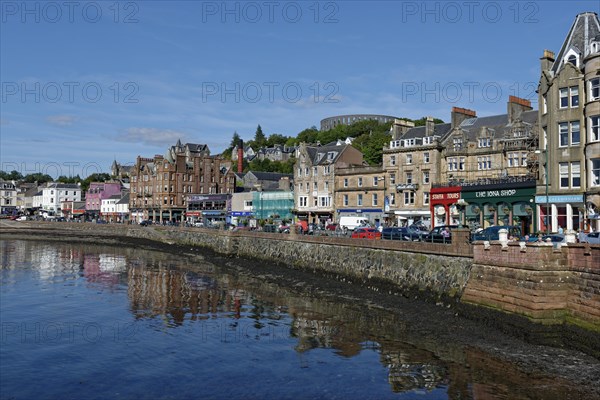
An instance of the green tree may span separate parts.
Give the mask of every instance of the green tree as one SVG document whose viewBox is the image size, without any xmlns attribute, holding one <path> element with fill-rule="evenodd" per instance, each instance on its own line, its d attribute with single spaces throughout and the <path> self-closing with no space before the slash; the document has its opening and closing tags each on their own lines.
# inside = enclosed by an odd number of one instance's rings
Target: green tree
<svg viewBox="0 0 600 400">
<path fill-rule="evenodd" d="M 254 138 L 254 142 L 258 149 L 259 148 L 265 146 L 266 142 L 266 138 L 264 134 L 260 125 L 260 123 L 257 127 Z"/>
<path fill-rule="evenodd" d="M 283 145 L 287 143 L 288 137 L 284 136 L 280 134 L 271 134 L 266 141 L 266 146 L 268 147 L 272 147 L 276 145 Z"/>
<path fill-rule="evenodd" d="M 232 139 L 230 143 L 230 148 L 234 148 L 235 146 L 239 145 L 239 143 L 241 139 L 236 130 L 233 135 Z"/>
<path fill-rule="evenodd" d="M 51 182 L 54 180 L 53 179 L 50 175 L 46 174 L 38 173 L 33 173 L 35 174 L 30 174 L 26 175 L 23 179 L 26 183 L 33 183 L 37 182 L 38 184 L 42 184 L 47 182 Z"/>
<path fill-rule="evenodd" d="M 415 126 L 423 126 L 427 123 L 426 122 L 427 117 L 423 117 L 421 118 L 413 121 L 415 124 Z M 434 117 L 433 122 L 436 124 L 444 123 L 444 121 L 440 119 Z"/>
<path fill-rule="evenodd" d="M 23 175 L 19 172 L 15 170 L 13 170 L 9 173 L 4 171 L 0 171 L 0 180 L 9 181 L 19 181 L 23 179 Z"/>
</svg>

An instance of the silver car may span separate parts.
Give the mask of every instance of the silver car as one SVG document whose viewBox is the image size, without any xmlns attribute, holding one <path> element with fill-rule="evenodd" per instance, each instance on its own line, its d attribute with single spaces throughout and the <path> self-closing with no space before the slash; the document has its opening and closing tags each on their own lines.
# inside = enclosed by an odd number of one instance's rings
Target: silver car
<svg viewBox="0 0 600 400">
<path fill-rule="evenodd" d="M 600 244 L 600 232 L 592 232 L 583 236 L 583 239 L 582 237 L 581 242 L 586 242 L 592 244 Z"/>
</svg>

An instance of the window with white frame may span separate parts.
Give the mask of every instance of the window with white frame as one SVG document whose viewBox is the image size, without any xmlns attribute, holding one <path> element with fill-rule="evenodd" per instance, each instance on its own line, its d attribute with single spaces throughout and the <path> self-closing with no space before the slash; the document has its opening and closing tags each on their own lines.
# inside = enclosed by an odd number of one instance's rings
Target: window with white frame
<svg viewBox="0 0 600 400">
<path fill-rule="evenodd" d="M 579 106 L 579 91 L 577 86 L 574 86 L 569 88 L 570 98 L 570 107 L 574 108 Z"/>
<path fill-rule="evenodd" d="M 576 145 L 580 144 L 580 125 L 579 121 L 573 121 L 571 122 L 563 122 L 559 123 L 559 141 L 560 147 L 565 147 L 571 145 Z"/>
<path fill-rule="evenodd" d="M 570 133 L 571 145 L 575 145 L 580 143 L 580 122 L 578 121 L 572 121 L 574 122 L 570 122 Z"/>
<path fill-rule="evenodd" d="M 357 204 L 358 206 L 362 206 L 363 204 L 363 196 L 362 194 L 358 194 L 357 197 Z"/>
<path fill-rule="evenodd" d="M 324 189 L 327 193 L 329 190 L 329 183 L 330 182 L 326 181 L 324 183 Z"/>
<path fill-rule="evenodd" d="M 395 155 L 391 155 L 390 158 L 390 164 L 391 166 L 395 166 L 396 164 L 396 157 Z"/>
<path fill-rule="evenodd" d="M 308 203 L 308 197 L 306 196 L 300 196 L 299 199 L 299 206 L 302 207 L 307 207 Z"/>
<path fill-rule="evenodd" d="M 395 185 L 396 181 L 395 180 L 395 174 L 391 173 L 393 174 L 390 174 L 390 185 Z"/>
<path fill-rule="evenodd" d="M 594 187 L 600 187 L 600 158 L 594 158 L 590 159 L 590 185 Z"/>
<path fill-rule="evenodd" d="M 344 178 L 343 181 L 343 187 L 347 188 L 348 186 L 348 178 Z"/>
<path fill-rule="evenodd" d="M 423 184 L 429 184 L 430 182 L 430 172 L 428 171 L 423 171 L 423 181 L 422 179 Z"/>
<path fill-rule="evenodd" d="M 331 168 L 330 167 L 332 166 L 328 165 L 323 167 L 323 174 L 325 175 L 329 175 L 330 173 Z"/>
<path fill-rule="evenodd" d="M 430 201 L 430 193 L 428 192 L 423 192 L 423 205 L 429 205 Z"/>
<path fill-rule="evenodd" d="M 313 176 L 315 176 L 315 178 L 318 174 L 318 169 L 315 165 L 315 167 L 313 167 Z"/>
<path fill-rule="evenodd" d="M 412 164 L 413 161 L 412 154 L 408 153 L 407 155 L 406 153 L 406 164 Z"/>
<path fill-rule="evenodd" d="M 362 187 L 363 183 L 363 179 L 364 178 L 360 177 L 358 179 L 358 187 Z"/>
<path fill-rule="evenodd" d="M 465 157 L 460 157 L 459 160 L 459 170 L 465 170 Z"/>
<path fill-rule="evenodd" d="M 395 201 L 395 193 L 391 193 L 389 199 L 390 197 L 390 205 L 394 206 L 396 204 Z"/>
<path fill-rule="evenodd" d="M 423 155 L 423 162 L 425 163 L 429 163 L 430 161 L 430 153 L 428 152 L 424 152 Z"/>
<path fill-rule="evenodd" d="M 591 116 L 589 120 L 590 122 L 590 131 L 589 140 L 592 142 L 596 141 L 600 141 L 600 115 L 595 115 L 597 116 Z"/>
<path fill-rule="evenodd" d="M 482 157 L 477 157 L 478 166 L 478 170 L 490 170 L 491 168 L 491 156 L 480 156 Z"/>
<path fill-rule="evenodd" d="M 489 138 L 479 138 L 478 141 L 478 147 L 481 148 L 491 147 L 491 139 Z"/>
<path fill-rule="evenodd" d="M 377 206 L 378 204 L 378 194 L 376 193 L 375 192 L 372 196 L 372 206 Z"/>
<path fill-rule="evenodd" d="M 559 124 L 559 146 L 564 147 L 568 146 L 569 144 L 569 130 L 568 123 L 566 122 L 562 122 L 560 123 Z"/>
<path fill-rule="evenodd" d="M 521 152 L 521 166 L 527 166 L 527 152 Z"/>
<path fill-rule="evenodd" d="M 455 151 L 458 150 L 462 149 L 462 147 L 463 143 L 462 138 L 454 138 L 453 141 L 453 148 Z"/>
<path fill-rule="evenodd" d="M 600 78 L 594 78 L 589 81 L 589 96 L 591 101 L 598 100 L 600 99 Z"/>
<path fill-rule="evenodd" d="M 569 186 L 569 166 L 567 162 L 560 162 L 559 165 L 560 186 L 560 188 L 568 188 Z"/>
<path fill-rule="evenodd" d="M 406 183 L 408 184 L 412 184 L 413 179 L 413 175 L 412 172 L 406 172 Z"/>
<path fill-rule="evenodd" d="M 305 167 L 305 172 L 304 170 L 305 174 L 304 174 L 307 178 L 309 175 L 309 168 L 307 167 Z"/>
<path fill-rule="evenodd" d="M 546 114 L 547 112 L 547 96 L 545 95 L 543 95 L 543 114 Z"/>
<path fill-rule="evenodd" d="M 508 160 L 508 167 L 516 167 L 519 165 L 518 162 L 518 153 L 514 152 L 509 152 L 507 156 Z M 478 166 L 479 164 L 479 159 L 478 161 Z"/>
<path fill-rule="evenodd" d="M 581 173 L 580 162 L 572 162 L 570 168 L 571 166 L 571 188 L 580 188 L 581 186 Z"/>
<path fill-rule="evenodd" d="M 313 190 L 316 191 L 318 190 L 318 182 L 314 181 L 316 182 L 313 182 Z"/>
<path fill-rule="evenodd" d="M 567 108 L 569 103 L 568 94 L 568 88 L 564 87 L 566 88 L 559 88 L 559 107 L 562 108 Z"/>
<path fill-rule="evenodd" d="M 327 196 L 319 196 L 319 206 L 322 207 L 330 207 L 331 203 L 331 197 Z"/>
<path fill-rule="evenodd" d="M 373 186 L 378 186 L 378 177 L 373 177 Z"/>
<path fill-rule="evenodd" d="M 415 193 L 412 191 L 405 191 L 404 194 L 404 204 L 407 205 L 414 205 L 415 201 Z"/>
<path fill-rule="evenodd" d="M 457 160 L 455 157 L 452 157 L 448 158 L 448 171 L 457 171 L 458 169 L 457 165 Z"/>
<path fill-rule="evenodd" d="M 346 195 L 343 195 L 343 205 L 348 207 L 349 203 L 348 195 L 344 194 Z"/>
</svg>

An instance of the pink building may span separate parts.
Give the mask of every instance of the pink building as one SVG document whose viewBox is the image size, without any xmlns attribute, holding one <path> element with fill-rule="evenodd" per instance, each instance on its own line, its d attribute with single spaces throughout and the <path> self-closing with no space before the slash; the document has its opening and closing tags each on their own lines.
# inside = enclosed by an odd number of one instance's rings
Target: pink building
<svg viewBox="0 0 600 400">
<path fill-rule="evenodd" d="M 89 216 L 96 217 L 100 215 L 101 204 L 103 199 L 107 199 L 115 195 L 121 195 L 122 187 L 120 182 L 92 182 L 85 196 L 85 201 L 86 211 Z"/>
</svg>

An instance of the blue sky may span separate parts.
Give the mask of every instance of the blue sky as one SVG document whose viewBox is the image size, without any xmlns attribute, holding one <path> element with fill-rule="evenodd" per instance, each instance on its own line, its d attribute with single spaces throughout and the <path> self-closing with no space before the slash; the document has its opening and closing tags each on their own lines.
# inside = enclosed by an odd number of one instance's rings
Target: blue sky
<svg viewBox="0 0 600 400">
<path fill-rule="evenodd" d="M 0 169 L 48 173 L 53 176 L 107 172 L 113 160 L 132 165 L 136 157 L 161 154 L 180 137 L 183 142 L 207 143 L 214 155 L 227 147 L 235 130 L 244 139 L 251 139 L 259 123 L 267 135 L 274 133 L 293 136 L 329 116 L 354 113 L 372 113 L 414 118 L 430 115 L 449 121 L 452 106 L 474 109 L 480 116 L 504 113 L 509 94 L 527 98 L 537 107 L 536 87 L 539 77 L 539 59 L 545 48 L 558 52 L 578 12 L 600 10 L 600 1 L 498 1 L 494 2 L 350 1 L 260 1 L 256 2 L 146 1 L 122 1 L 24 2 L 0 1 Z"/>
</svg>

